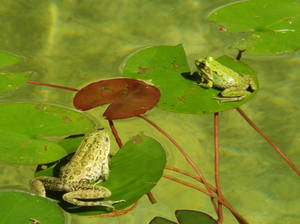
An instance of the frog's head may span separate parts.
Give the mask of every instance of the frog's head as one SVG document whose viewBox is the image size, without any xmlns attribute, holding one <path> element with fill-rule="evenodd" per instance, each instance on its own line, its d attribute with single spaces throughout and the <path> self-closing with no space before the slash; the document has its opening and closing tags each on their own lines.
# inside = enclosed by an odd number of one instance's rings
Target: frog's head
<svg viewBox="0 0 300 224">
<path fill-rule="evenodd" d="M 214 72 L 213 71 L 215 59 L 213 57 L 209 56 L 201 59 L 197 59 L 195 62 L 195 64 L 199 71 L 200 71 L 201 77 L 207 80 L 213 80 L 213 76 Z"/>
</svg>

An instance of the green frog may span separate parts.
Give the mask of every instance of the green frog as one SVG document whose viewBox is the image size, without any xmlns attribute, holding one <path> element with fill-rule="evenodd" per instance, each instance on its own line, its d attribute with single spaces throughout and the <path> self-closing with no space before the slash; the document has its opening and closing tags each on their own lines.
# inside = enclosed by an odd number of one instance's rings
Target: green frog
<svg viewBox="0 0 300 224">
<path fill-rule="evenodd" d="M 63 196 L 63 200 L 75 205 L 82 206 L 104 206 L 114 208 L 113 204 L 125 201 L 126 200 L 112 201 L 94 201 L 97 199 L 109 197 L 111 194 L 110 190 L 101 186 L 96 186 L 96 184 L 107 179 L 109 175 L 109 165 L 108 165 L 110 149 L 110 142 L 108 134 L 102 129 L 98 129 L 85 136 L 77 150 L 69 162 L 60 169 L 60 174 L 59 178 L 55 177 L 43 176 L 36 177 L 31 180 L 31 188 L 34 193 L 40 196 L 46 197 L 46 190 L 59 191 L 63 191 L 67 192 Z M 90 184 L 95 181 L 97 183 Z"/>
<path fill-rule="evenodd" d="M 238 73 L 216 61 L 213 57 L 205 57 L 207 58 L 195 60 L 195 64 L 199 71 L 200 78 L 200 82 L 197 84 L 204 88 L 214 88 L 222 90 L 219 95 L 219 97 L 213 97 L 221 102 L 226 102 L 239 101 L 243 99 L 249 95 L 256 90 L 256 85 L 251 76 L 247 75 L 242 76 L 238 74 Z"/>
</svg>

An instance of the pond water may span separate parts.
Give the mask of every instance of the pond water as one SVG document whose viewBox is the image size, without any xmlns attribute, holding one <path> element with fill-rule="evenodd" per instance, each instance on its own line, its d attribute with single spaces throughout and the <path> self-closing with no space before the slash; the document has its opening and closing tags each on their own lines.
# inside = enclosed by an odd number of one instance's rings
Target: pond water
<svg viewBox="0 0 300 224">
<path fill-rule="evenodd" d="M 44 0 L 16 1 L 4 0 L 0 6 L 0 50 L 10 52 L 24 57 L 24 61 L 17 65 L 6 69 L 10 71 L 34 71 L 32 80 L 76 88 L 80 88 L 91 82 L 121 76 L 122 64 L 130 54 L 142 48 L 155 45 L 172 45 L 183 44 L 191 67 L 196 58 L 211 55 L 216 57 L 225 54 L 233 56 L 238 52 L 230 46 L 232 38 L 229 34 L 217 31 L 213 25 L 205 20 L 210 11 L 231 1 L 221 0 L 214 1 L 204 0 L 178 0 L 150 1 L 142 0 L 89 1 L 74 0 L 56 1 Z M 293 224 L 300 220 L 300 179 L 267 142 L 247 124 L 235 110 L 220 112 L 220 175 L 222 191 L 235 210 L 251 223 L 264 224 Z M 243 60 L 256 70 L 260 84 L 260 91 L 249 103 L 241 107 L 247 114 L 279 147 L 295 164 L 299 168 L 299 113 L 299 72 L 300 54 L 291 56 L 265 57 L 244 56 Z M 161 216 L 175 221 L 174 213 L 175 209 L 190 209 L 203 211 L 216 218 L 210 199 L 202 193 L 166 179 L 162 178 L 152 192 L 158 202 L 152 205 L 146 196 L 141 198 L 136 209 L 123 216 L 112 218 L 92 218 L 69 215 L 69 222 L 73 224 L 90 223 L 122 224 L 147 223 L 155 216 Z M 213 114 L 196 115 L 172 113 L 155 108 L 146 114 L 176 140 L 196 163 L 208 182 L 214 184 Z M 165 148 L 167 155 L 167 164 L 194 173 L 179 152 L 166 138 L 139 118 L 133 118 L 114 122 L 123 142 L 142 131 L 158 140 Z M 73 92 L 39 86 L 27 85 L 8 98 L 2 99 L 0 103 L 15 102 L 40 102 L 72 107 Z M 1 164 L 0 187 L 16 185 L 29 190 L 28 181 L 33 175 L 34 167 L 28 166 Z M 101 126 L 108 127 L 107 122 L 100 116 L 106 107 L 101 107 L 87 112 L 97 118 Z M 224 208 L 224 224 L 237 223 L 229 211 Z M 166 170 L 167 173 L 199 185 L 198 183 Z M 113 150 L 117 151 L 117 144 L 113 143 Z"/>
</svg>

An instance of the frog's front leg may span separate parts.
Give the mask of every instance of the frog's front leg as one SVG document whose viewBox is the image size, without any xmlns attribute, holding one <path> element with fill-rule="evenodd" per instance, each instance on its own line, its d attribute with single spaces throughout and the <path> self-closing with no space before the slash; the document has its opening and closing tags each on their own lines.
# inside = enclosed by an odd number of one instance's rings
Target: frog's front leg
<svg viewBox="0 0 300 224">
<path fill-rule="evenodd" d="M 46 195 L 46 188 L 47 190 L 62 191 L 63 189 L 63 185 L 61 181 L 61 179 L 55 177 L 43 176 L 38 176 L 40 177 L 33 178 L 30 183 L 31 191 L 37 195 L 45 197 Z"/>
<path fill-rule="evenodd" d="M 107 163 L 103 163 L 102 170 L 102 177 L 104 181 L 108 179 L 109 173 L 109 168 L 108 161 Z"/>
<path fill-rule="evenodd" d="M 207 82 L 206 83 L 202 82 L 196 83 L 198 85 L 204 88 L 207 88 L 208 89 L 213 87 L 213 83 L 212 80 L 207 80 Z"/>
<path fill-rule="evenodd" d="M 94 200 L 94 199 L 110 197 L 111 193 L 107 188 L 100 186 L 92 186 L 92 189 L 90 184 L 85 186 L 81 186 L 82 189 L 79 189 L 75 191 L 68 192 L 63 195 L 63 199 L 68 202 L 75 205 L 82 206 L 103 206 L 113 208 L 113 204 L 123 202 L 126 200 L 110 201 L 86 201 L 89 199 Z M 85 200 L 80 200 L 80 199 L 84 199 Z"/>
</svg>

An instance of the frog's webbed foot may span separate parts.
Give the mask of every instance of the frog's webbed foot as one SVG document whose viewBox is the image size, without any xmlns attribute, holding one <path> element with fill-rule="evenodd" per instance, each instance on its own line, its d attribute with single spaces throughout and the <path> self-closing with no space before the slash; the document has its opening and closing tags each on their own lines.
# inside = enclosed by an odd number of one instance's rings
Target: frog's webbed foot
<svg viewBox="0 0 300 224">
<path fill-rule="evenodd" d="M 51 190 L 62 191 L 62 189 L 63 187 L 60 179 L 55 177 L 41 176 L 39 177 L 33 178 L 30 183 L 31 191 L 37 195 L 44 197 L 46 196 L 46 189 Z"/>
<path fill-rule="evenodd" d="M 199 82 L 193 83 L 197 85 L 198 85 L 203 88 L 208 89 L 213 87 L 213 82 L 209 80 L 210 81 L 204 82 Z"/>
<path fill-rule="evenodd" d="M 113 204 L 114 204 L 126 201 L 125 200 L 111 201 L 95 201 L 94 199 L 110 197 L 111 193 L 108 189 L 100 186 L 96 186 L 92 189 L 84 189 L 65 193 L 63 196 L 63 200 L 64 200 L 72 204 L 80 206 L 102 206 L 109 207 L 114 209 Z M 90 199 L 92 201 L 87 201 Z"/>
</svg>

